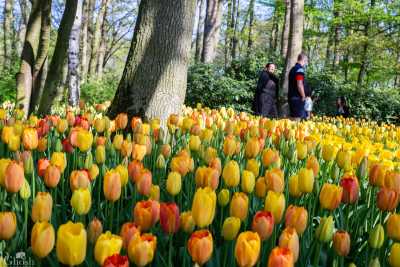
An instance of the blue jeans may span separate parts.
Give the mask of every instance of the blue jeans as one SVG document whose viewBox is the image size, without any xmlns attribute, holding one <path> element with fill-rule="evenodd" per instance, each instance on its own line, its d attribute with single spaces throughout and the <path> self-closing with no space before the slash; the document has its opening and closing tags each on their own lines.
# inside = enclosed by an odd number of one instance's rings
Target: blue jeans
<svg viewBox="0 0 400 267">
<path fill-rule="evenodd" d="M 307 118 L 307 114 L 304 107 L 305 102 L 300 98 L 298 97 L 293 97 L 289 99 L 290 116 L 296 118 L 300 118 L 304 119 Z"/>
</svg>

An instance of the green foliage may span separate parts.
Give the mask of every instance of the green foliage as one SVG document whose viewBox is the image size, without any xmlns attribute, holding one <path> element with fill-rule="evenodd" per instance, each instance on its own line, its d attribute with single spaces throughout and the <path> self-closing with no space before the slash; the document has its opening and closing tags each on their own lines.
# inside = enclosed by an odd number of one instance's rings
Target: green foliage
<svg viewBox="0 0 400 267">
<path fill-rule="evenodd" d="M 118 86 L 119 77 L 115 77 L 110 75 L 105 77 L 101 80 L 97 81 L 92 81 L 81 85 L 81 99 L 90 104 L 101 103 L 112 100 L 115 94 L 116 90 Z"/>
<path fill-rule="evenodd" d="M 14 67 L 12 70 L 4 70 L 0 72 L 0 103 L 2 103 L 6 101 L 14 101 L 16 97 L 16 71 Z"/>
</svg>

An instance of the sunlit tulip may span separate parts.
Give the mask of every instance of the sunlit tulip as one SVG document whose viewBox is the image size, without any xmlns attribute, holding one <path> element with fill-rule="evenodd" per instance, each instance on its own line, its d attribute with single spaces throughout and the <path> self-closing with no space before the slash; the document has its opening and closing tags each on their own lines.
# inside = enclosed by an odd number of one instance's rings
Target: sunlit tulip
<svg viewBox="0 0 400 267">
<path fill-rule="evenodd" d="M 223 236 L 225 240 L 234 240 L 236 237 L 240 229 L 241 221 L 239 218 L 235 217 L 227 217 L 224 221 L 222 228 L 222 232 L 221 235 Z"/>
<path fill-rule="evenodd" d="M 180 173 L 183 178 L 189 171 L 191 171 L 193 163 L 193 159 L 192 159 L 187 155 L 180 155 L 182 156 L 177 156 L 171 159 L 171 171 L 178 172 Z"/>
<path fill-rule="evenodd" d="M 283 171 L 278 168 L 275 168 L 271 170 L 267 170 L 265 173 L 265 181 L 267 189 L 278 193 L 282 193 L 284 189 L 285 186 L 284 175 Z"/>
<path fill-rule="evenodd" d="M 80 130 L 79 131 L 77 137 L 77 146 L 80 150 L 82 152 L 86 152 L 91 148 L 93 141 L 93 136 L 89 131 L 82 129 Z"/>
<path fill-rule="evenodd" d="M 105 198 L 109 201 L 115 202 L 116 201 L 120 198 L 121 194 L 121 181 L 120 176 L 118 172 L 114 170 L 109 170 L 111 171 L 107 171 L 104 177 L 103 187 L 103 191 Z"/>
<path fill-rule="evenodd" d="M 392 214 L 391 213 L 386 223 L 386 232 L 389 238 L 394 239 L 392 240 L 400 241 L 400 215 L 395 213 Z"/>
<path fill-rule="evenodd" d="M 70 177 L 70 185 L 71 191 L 74 191 L 80 188 L 82 188 L 84 189 L 89 187 L 90 181 L 88 172 L 85 170 L 75 170 L 71 172 Z"/>
<path fill-rule="evenodd" d="M 166 165 L 166 161 L 163 155 L 161 154 L 157 157 L 156 161 L 156 165 L 157 169 L 164 169 Z"/>
<path fill-rule="evenodd" d="M 180 225 L 182 230 L 186 233 L 192 233 L 194 230 L 196 225 L 195 224 L 191 211 L 189 211 L 181 213 L 180 218 Z"/>
<path fill-rule="evenodd" d="M 120 150 L 124 139 L 123 137 L 124 136 L 120 134 L 116 134 L 113 139 L 113 146 L 116 150 Z"/>
<path fill-rule="evenodd" d="M 267 211 L 258 211 L 254 216 L 252 223 L 252 231 L 257 232 L 261 239 L 263 241 L 269 238 L 271 235 L 274 228 L 274 218 L 271 212 Z"/>
<path fill-rule="evenodd" d="M 240 179 L 240 171 L 239 166 L 237 162 L 233 160 L 232 160 L 228 162 L 227 162 L 223 169 L 222 175 L 225 185 L 229 187 L 235 187 L 239 185 Z"/>
<path fill-rule="evenodd" d="M 271 149 L 265 149 L 262 153 L 262 162 L 265 167 L 273 166 L 279 168 L 281 160 L 280 159 L 279 152 Z"/>
<path fill-rule="evenodd" d="M 21 139 L 20 141 L 20 136 L 16 135 L 12 135 L 9 137 L 8 144 L 8 149 L 13 152 L 15 152 L 19 150 L 20 149 Z"/>
<path fill-rule="evenodd" d="M 330 144 L 324 144 L 322 147 L 322 156 L 325 161 L 331 161 L 336 157 L 337 149 L 334 145 Z"/>
<path fill-rule="evenodd" d="M 268 259 L 268 267 L 294 267 L 294 258 L 293 254 L 291 250 L 287 248 L 275 247 L 271 252 Z"/>
<path fill-rule="evenodd" d="M 51 188 L 55 188 L 58 184 L 60 180 L 61 176 L 61 172 L 59 168 L 53 165 L 49 165 L 46 169 L 44 175 L 44 182 L 47 187 Z"/>
<path fill-rule="evenodd" d="M 51 219 L 53 203 L 53 200 L 51 196 L 48 192 L 38 192 L 34 201 L 33 200 L 32 209 L 32 214 L 31 212 L 32 221 L 37 222 L 50 221 Z"/>
<path fill-rule="evenodd" d="M 99 168 L 96 164 L 92 164 L 91 168 L 88 171 L 90 181 L 94 181 L 97 177 L 99 173 Z"/>
<path fill-rule="evenodd" d="M 261 241 L 259 236 L 256 232 L 247 231 L 239 234 L 236 242 L 235 249 L 235 257 L 237 262 L 240 267 L 250 267 L 256 264 L 260 254 Z"/>
<path fill-rule="evenodd" d="M 153 261 L 154 255 L 156 251 L 157 245 L 157 237 L 151 234 L 143 234 L 139 236 L 133 237 L 129 244 L 128 251 L 129 259 L 138 266 L 141 267 L 145 266 L 149 264 Z"/>
<path fill-rule="evenodd" d="M 369 174 L 369 181 L 372 186 L 380 186 L 380 187 L 384 186 L 385 178 L 388 168 L 386 165 L 378 163 L 376 163 L 371 166 Z"/>
<path fill-rule="evenodd" d="M 214 190 L 218 187 L 219 181 L 219 175 L 218 170 L 210 167 L 205 167 L 202 166 L 198 167 L 195 173 L 195 178 L 196 186 L 199 187 L 210 187 Z"/>
<path fill-rule="evenodd" d="M 390 171 L 388 171 L 385 176 L 384 188 L 385 187 L 391 189 L 397 192 L 398 193 L 400 193 L 400 172 Z"/>
<path fill-rule="evenodd" d="M 315 232 L 316 238 L 322 242 L 326 243 L 331 241 L 333 236 L 334 227 L 334 223 L 332 215 L 328 217 L 325 217 L 321 218 L 320 223 Z"/>
<path fill-rule="evenodd" d="M 128 169 L 124 165 L 120 164 L 119 165 L 115 167 L 115 171 L 117 171 L 119 173 L 121 181 L 121 186 L 124 187 L 127 185 L 128 181 Z"/>
<path fill-rule="evenodd" d="M 134 221 L 137 226 L 139 226 L 141 231 L 146 231 L 150 229 L 159 220 L 160 214 L 160 206 L 159 202 L 152 200 L 148 200 L 146 201 L 141 201 L 137 202 L 134 208 L 133 214 L 134 216 Z"/>
<path fill-rule="evenodd" d="M 223 145 L 223 151 L 225 155 L 225 156 L 229 157 L 234 155 L 236 150 L 236 142 L 235 138 L 231 135 L 227 135 L 229 136 L 225 137 Z"/>
<path fill-rule="evenodd" d="M 377 206 L 380 210 L 385 211 L 391 211 L 395 210 L 399 202 L 399 194 L 393 190 L 385 188 L 381 188 L 377 195 Z"/>
<path fill-rule="evenodd" d="M 327 183 L 325 183 L 322 187 L 319 197 L 320 204 L 323 209 L 333 210 L 337 208 L 339 205 L 341 201 L 342 197 L 343 189 L 339 186 Z"/>
<path fill-rule="evenodd" d="M 192 233 L 188 241 L 187 246 L 189 254 L 194 262 L 200 265 L 202 265 L 206 263 L 211 257 L 213 252 L 213 238 L 211 233 L 207 230 L 199 230 Z"/>
<path fill-rule="evenodd" d="M 286 227 L 282 232 L 279 238 L 279 247 L 283 248 L 287 248 L 291 250 L 293 254 L 293 258 L 294 262 L 296 262 L 298 258 L 299 254 L 299 238 L 297 233 L 295 229 L 291 227 Z"/>
<path fill-rule="evenodd" d="M 17 193 L 21 188 L 23 184 L 25 179 L 23 167 L 16 162 L 12 160 L 7 166 L 5 171 L 4 180 L 4 186 L 8 193 Z"/>
<path fill-rule="evenodd" d="M 381 248 L 385 239 L 385 235 L 383 226 L 381 224 L 377 224 L 370 232 L 368 241 L 371 248 L 377 249 Z"/>
<path fill-rule="evenodd" d="M 250 171 L 255 175 L 253 176 L 258 177 L 259 175 L 259 170 L 260 166 L 259 162 L 255 159 L 249 159 L 246 164 L 246 170 Z"/>
<path fill-rule="evenodd" d="M 53 152 L 52 156 L 51 157 L 51 164 L 52 164 L 60 168 L 61 173 L 63 173 L 66 167 L 67 163 L 66 157 L 64 153 L 62 152 Z"/>
<path fill-rule="evenodd" d="M 122 256 L 119 254 L 114 254 L 114 255 L 107 257 L 104 262 L 102 267 L 129 267 L 129 261 L 128 256 Z"/>
<path fill-rule="evenodd" d="M 86 255 L 87 239 L 87 235 L 83 223 L 73 223 L 70 221 L 65 224 L 60 225 L 57 231 L 56 251 L 57 257 L 59 262 L 66 265 L 72 266 L 81 264 L 85 259 Z"/>
<path fill-rule="evenodd" d="M 248 159 L 255 158 L 260 152 L 260 143 L 257 137 L 251 137 L 247 142 L 245 146 L 245 154 L 246 158 L 250 158 Z"/>
<path fill-rule="evenodd" d="M 22 140 L 24 147 L 25 150 L 33 150 L 37 148 L 38 144 L 38 134 L 36 129 L 32 128 L 25 128 L 23 131 L 22 136 Z"/>
<path fill-rule="evenodd" d="M 249 201 L 248 197 L 245 193 L 241 192 L 235 192 L 230 203 L 230 216 L 236 217 L 244 221 L 246 220 L 248 212 Z"/>
<path fill-rule="evenodd" d="M 119 254 L 121 250 L 123 242 L 121 237 L 117 235 L 113 235 L 109 230 L 105 233 L 100 235 L 97 240 L 94 249 L 94 256 L 96 261 L 99 265 L 103 264 L 106 258 L 115 254 Z"/>
<path fill-rule="evenodd" d="M 161 203 L 160 206 L 160 223 L 161 227 L 165 233 L 169 234 L 173 234 L 177 232 L 179 229 L 180 222 L 179 211 L 179 207 L 174 203 Z"/>
<path fill-rule="evenodd" d="M 299 190 L 303 193 L 310 193 L 313 191 L 314 183 L 314 174 L 312 170 L 310 169 L 303 168 L 299 170 L 298 175 L 298 179 Z"/>
<path fill-rule="evenodd" d="M 255 185 L 255 177 L 253 173 L 249 171 L 245 170 L 243 170 L 242 175 L 241 184 L 241 188 L 243 192 L 248 193 L 252 193 L 254 189 Z"/>
<path fill-rule="evenodd" d="M 307 156 L 308 151 L 307 150 L 307 145 L 306 143 L 298 142 L 296 144 L 297 159 L 300 160 L 302 160 L 306 158 Z"/>
<path fill-rule="evenodd" d="M 222 207 L 224 207 L 229 203 L 230 199 L 230 194 L 229 190 L 225 189 L 222 189 L 218 194 L 218 204 Z"/>
<path fill-rule="evenodd" d="M 197 189 L 194 195 L 192 205 L 192 215 L 195 222 L 197 226 L 201 228 L 206 227 L 211 224 L 213 220 L 215 215 L 216 203 L 216 194 L 211 188 L 207 187 L 205 189 L 201 188 Z"/>
<path fill-rule="evenodd" d="M 92 219 L 88 225 L 87 230 L 87 237 L 90 243 L 95 244 L 98 238 L 103 231 L 103 226 L 100 220 L 99 221 L 96 217 Z"/>
<path fill-rule="evenodd" d="M 388 260 L 391 267 L 400 267 L 400 243 L 393 243 L 391 247 L 390 252 L 389 258 Z"/>
<path fill-rule="evenodd" d="M 318 159 L 314 156 L 312 155 L 307 159 L 306 166 L 307 169 L 311 169 L 313 171 L 314 177 L 317 177 L 319 172 L 319 164 Z"/>
<path fill-rule="evenodd" d="M 337 230 L 333 237 L 333 246 L 335 250 L 338 255 L 344 257 L 348 255 L 350 251 L 350 235 L 345 231 Z"/>
<path fill-rule="evenodd" d="M 46 222 L 36 222 L 33 227 L 32 229 L 31 236 L 31 246 L 33 254 L 39 258 L 44 258 L 48 256 L 53 249 L 55 244 L 55 231 L 53 227 L 50 223 Z"/>
<path fill-rule="evenodd" d="M 285 216 L 285 226 L 287 227 L 291 227 L 295 228 L 298 234 L 301 235 L 303 234 L 307 226 L 308 218 L 308 214 L 307 210 L 303 207 L 300 207 L 291 205 L 287 208 Z"/>
<path fill-rule="evenodd" d="M 343 203 L 353 204 L 354 203 L 358 200 L 359 194 L 359 185 L 357 177 L 349 176 L 345 176 L 341 178 L 340 184 L 343 189 L 342 200 Z"/>
<path fill-rule="evenodd" d="M 0 185 L 4 187 L 5 185 L 5 176 L 7 167 L 11 161 L 10 159 L 0 159 Z"/>
<path fill-rule="evenodd" d="M 89 189 L 85 188 L 86 189 L 81 188 L 74 191 L 73 191 L 70 203 L 75 212 L 79 215 L 86 215 L 89 211 L 91 207 L 91 195 Z"/>
<path fill-rule="evenodd" d="M 279 223 L 281 220 L 284 213 L 286 200 L 285 202 L 285 196 L 281 193 L 277 193 L 273 191 L 268 191 L 265 201 L 264 210 L 267 211 L 271 212 L 273 214 L 274 220 L 275 223 Z"/>
<path fill-rule="evenodd" d="M 265 178 L 263 177 L 259 177 L 256 182 L 255 187 L 255 195 L 259 198 L 265 198 L 265 197 L 267 193 L 267 186 L 265 182 Z"/>
<path fill-rule="evenodd" d="M 10 212 L 2 211 L 4 212 L 0 212 L 0 240 L 8 240 L 10 239 L 15 235 L 17 227 L 17 218 L 15 213 L 14 212 Z"/>
<path fill-rule="evenodd" d="M 166 188 L 169 194 L 173 196 L 177 195 L 181 191 L 182 183 L 182 179 L 180 173 L 176 172 L 170 172 L 168 175 L 166 183 Z"/>
<path fill-rule="evenodd" d="M 106 159 L 106 155 L 105 146 L 103 145 L 98 145 L 96 148 L 95 153 L 95 157 L 97 165 L 98 164 L 102 164 L 104 163 Z"/>
</svg>

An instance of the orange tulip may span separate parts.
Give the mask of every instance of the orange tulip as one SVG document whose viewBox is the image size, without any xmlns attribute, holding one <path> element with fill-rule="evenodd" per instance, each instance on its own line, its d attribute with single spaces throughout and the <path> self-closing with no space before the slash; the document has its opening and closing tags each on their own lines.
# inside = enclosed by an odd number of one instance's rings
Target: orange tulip
<svg viewBox="0 0 400 267">
<path fill-rule="evenodd" d="M 123 247 L 126 249 L 128 249 L 129 244 L 131 240 L 136 234 L 140 233 L 139 229 L 136 227 L 135 223 L 131 222 L 127 222 L 123 224 L 120 233 L 121 238 L 122 236 L 123 243 Z"/>
<path fill-rule="evenodd" d="M 293 254 L 293 259 L 295 263 L 298 259 L 299 253 L 299 238 L 297 233 L 295 229 L 291 227 L 286 227 L 281 234 L 279 240 L 279 247 L 283 248 L 287 248 L 290 249 Z"/>
<path fill-rule="evenodd" d="M 38 192 L 32 206 L 32 221 L 37 222 L 50 221 L 52 212 L 53 202 L 51 195 L 47 192 Z"/>
<path fill-rule="evenodd" d="M 178 155 L 171 160 L 171 170 L 174 171 L 179 172 L 183 178 L 190 170 L 191 172 L 193 164 L 193 159 L 191 159 L 189 155 L 186 155 L 185 154 L 178 156 Z"/>
<path fill-rule="evenodd" d="M 136 236 L 132 238 L 129 244 L 128 251 L 129 259 L 133 262 L 140 267 L 150 264 L 153 260 L 157 245 L 157 237 L 151 234 L 143 234 L 138 237 L 138 233 Z"/>
<path fill-rule="evenodd" d="M 271 252 L 268 259 L 268 267 L 294 267 L 294 258 L 293 254 L 291 250 L 287 248 L 275 247 Z"/>
<path fill-rule="evenodd" d="M 344 257 L 348 255 L 350 251 L 350 235 L 345 231 L 337 230 L 333 237 L 333 246 L 335 250 L 338 255 Z"/>
<path fill-rule="evenodd" d="M 255 195 L 259 198 L 265 198 L 265 197 L 267 193 L 267 186 L 265 182 L 265 178 L 263 177 L 259 177 L 256 182 L 255 187 Z"/>
<path fill-rule="evenodd" d="M 11 161 L 10 159 L 0 159 L 0 185 L 4 187 L 5 185 L 5 175 L 7 167 Z"/>
<path fill-rule="evenodd" d="M 271 212 L 265 211 L 258 211 L 254 216 L 252 223 L 252 229 L 255 233 L 256 231 L 260 237 L 262 241 L 266 240 L 271 236 L 274 226 L 274 218 Z"/>
<path fill-rule="evenodd" d="M 120 176 L 118 172 L 114 170 L 109 170 L 111 171 L 107 171 L 104 177 L 103 190 L 105 198 L 110 201 L 113 202 L 117 201 L 120 198 L 121 194 L 121 181 Z"/>
<path fill-rule="evenodd" d="M 230 216 L 239 218 L 240 220 L 245 221 L 247 217 L 248 213 L 249 200 L 246 194 L 242 192 L 235 192 L 233 195 L 230 205 Z"/>
<path fill-rule="evenodd" d="M 386 223 L 386 230 L 388 237 L 394 240 L 399 241 L 400 241 L 400 215 L 395 213 L 394 213 L 390 215 Z"/>
<path fill-rule="evenodd" d="M 146 154 L 147 150 L 146 145 L 134 144 L 132 150 L 132 158 L 135 160 L 142 161 Z"/>
<path fill-rule="evenodd" d="M 44 176 L 44 182 L 47 187 L 51 188 L 55 188 L 58 184 L 60 180 L 61 176 L 61 172 L 59 168 L 53 165 L 49 165 L 46 169 Z"/>
<path fill-rule="evenodd" d="M 160 206 L 160 221 L 161 227 L 165 233 L 170 234 L 172 234 L 176 233 L 179 229 L 180 220 L 179 213 L 179 207 L 174 203 L 161 203 Z"/>
<path fill-rule="evenodd" d="M 255 158 L 260 152 L 260 143 L 257 137 L 251 137 L 247 142 L 245 148 L 245 154 L 246 158 L 250 158 L 248 159 Z"/>
<path fill-rule="evenodd" d="M 25 150 L 33 150 L 37 148 L 38 146 L 38 134 L 36 129 L 32 128 L 25 128 L 22 134 L 22 140 L 24 147 Z"/>
<path fill-rule="evenodd" d="M 339 186 L 327 183 L 325 183 L 322 187 L 321 191 L 320 192 L 319 199 L 321 207 L 325 209 L 332 210 L 336 209 L 339 205 L 341 201 L 342 197 L 343 189 Z"/>
<path fill-rule="evenodd" d="M 5 171 L 4 182 L 5 188 L 8 192 L 13 193 L 17 193 L 21 188 L 23 184 L 25 179 L 24 175 L 24 171 L 23 167 L 16 162 L 14 161 L 13 161 L 8 164 L 6 169 Z"/>
<path fill-rule="evenodd" d="M 103 226 L 100 220 L 98 220 L 95 216 L 95 219 L 94 217 L 90 223 L 89 223 L 87 231 L 87 236 L 90 243 L 95 244 L 99 236 L 102 234 L 103 230 Z"/>
<path fill-rule="evenodd" d="M 144 168 L 144 167 L 143 163 L 137 160 L 133 160 L 133 161 L 129 163 L 128 167 L 128 171 L 129 177 L 133 180 L 131 181 L 135 182 L 139 179 L 141 172 Z"/>
<path fill-rule="evenodd" d="M 288 227 L 294 227 L 299 235 L 303 234 L 307 226 L 308 218 L 308 214 L 307 210 L 303 207 L 300 207 L 291 205 L 287 208 L 285 216 L 285 226 Z"/>
<path fill-rule="evenodd" d="M 193 261 L 198 264 L 201 265 L 205 264 L 211 257 L 213 252 L 213 238 L 211 233 L 207 230 L 199 230 L 192 233 L 192 234 L 188 241 L 188 243 L 187 247 L 190 255 Z"/>
<path fill-rule="evenodd" d="M 398 193 L 400 193 L 400 172 L 388 171 L 385 176 L 385 180 L 384 185 L 385 187 L 393 190 L 397 192 Z"/>
<path fill-rule="evenodd" d="M 309 169 L 313 170 L 314 177 L 317 177 L 319 172 L 319 163 L 316 157 L 312 155 L 307 160 L 306 164 L 306 168 Z"/>
<path fill-rule="evenodd" d="M 384 186 L 385 178 L 386 172 L 387 174 L 388 168 L 384 165 L 379 163 L 375 163 L 377 164 L 372 165 L 370 169 L 369 176 L 369 181 L 372 186 L 380 186 L 380 187 Z"/>
<path fill-rule="evenodd" d="M 260 254 L 261 241 L 259 235 L 255 232 L 247 231 L 239 234 L 236 242 L 235 251 L 235 257 L 237 262 L 240 267 L 251 267 L 256 264 Z"/>
<path fill-rule="evenodd" d="M 143 169 L 140 174 L 136 182 L 136 188 L 138 192 L 142 195 L 148 196 L 150 193 L 152 182 L 152 175 L 149 169 Z"/>
<path fill-rule="evenodd" d="M 399 194 L 393 190 L 385 188 L 381 188 L 377 195 L 377 206 L 380 210 L 385 211 L 391 211 L 395 210 L 399 202 Z"/>
<path fill-rule="evenodd" d="M 262 162 L 265 167 L 268 167 L 274 165 L 274 166 L 279 168 L 281 160 L 280 159 L 279 152 L 271 149 L 264 149 L 263 153 L 262 154 Z"/>
<path fill-rule="evenodd" d="M 33 227 L 32 229 L 31 238 L 31 245 L 33 254 L 37 256 L 39 258 L 44 258 L 48 256 L 53 249 L 54 248 L 55 240 L 55 231 L 53 227 L 50 223 L 46 222 L 36 222 Z"/>
<path fill-rule="evenodd" d="M 141 231 L 147 231 L 159 220 L 160 214 L 160 206 L 159 202 L 152 200 L 149 200 L 145 201 L 141 201 L 137 202 L 134 208 L 133 214 L 134 216 L 134 221 L 137 226 L 139 226 Z"/>
<path fill-rule="evenodd" d="M 81 188 L 81 189 L 85 189 L 89 187 L 90 181 L 88 172 L 85 170 L 75 170 L 71 172 L 70 179 L 70 187 L 72 191 L 74 191 Z"/>
<path fill-rule="evenodd" d="M 271 190 L 278 193 L 282 193 L 284 189 L 285 186 L 284 175 L 283 171 L 278 168 L 275 168 L 271 170 L 267 170 L 265 174 L 265 182 L 267 186 L 267 190 Z"/>
<path fill-rule="evenodd" d="M 214 190 L 218 187 L 219 181 L 219 175 L 218 170 L 210 167 L 205 167 L 199 166 L 201 167 L 198 167 L 195 173 L 195 178 L 196 186 L 204 188 L 205 187 L 210 187 Z"/>
<path fill-rule="evenodd" d="M 117 130 L 122 129 L 122 130 L 125 129 L 128 123 L 128 117 L 126 113 L 120 113 L 120 115 L 119 113 L 115 119 L 115 125 Z"/>
<path fill-rule="evenodd" d="M 225 137 L 223 145 L 223 151 L 225 156 L 233 156 L 235 154 L 236 148 L 236 142 L 235 138 L 231 135 L 229 135 Z"/>
<path fill-rule="evenodd" d="M 17 226 L 17 218 L 15 213 L 13 212 L 0 212 L 0 240 L 8 240 L 12 238 L 15 235 Z"/>
</svg>

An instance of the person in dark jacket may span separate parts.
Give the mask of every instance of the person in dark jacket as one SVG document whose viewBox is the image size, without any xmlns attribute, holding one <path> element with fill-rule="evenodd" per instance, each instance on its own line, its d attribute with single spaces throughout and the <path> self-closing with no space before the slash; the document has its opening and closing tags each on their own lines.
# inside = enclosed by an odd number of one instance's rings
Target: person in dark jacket
<svg viewBox="0 0 400 267">
<path fill-rule="evenodd" d="M 304 107 L 305 101 L 307 94 L 311 94 L 311 91 L 307 84 L 305 80 L 305 69 L 308 63 L 308 57 L 302 53 L 298 55 L 297 63 L 291 69 L 289 73 L 289 77 L 288 100 L 290 111 L 290 116 L 295 119 L 303 119 L 307 118 L 307 113 Z"/>
<path fill-rule="evenodd" d="M 265 67 L 261 72 L 258 81 L 253 104 L 253 109 L 256 115 L 272 118 L 276 118 L 278 116 L 277 107 L 277 99 L 279 91 L 279 80 L 274 74 L 276 67 L 274 63 L 268 63 Z"/>
<path fill-rule="evenodd" d="M 342 96 L 338 98 L 336 102 L 337 110 L 337 116 L 341 116 L 345 118 L 348 118 L 350 115 L 350 110 L 346 102 L 346 101 L 345 97 Z"/>
</svg>

